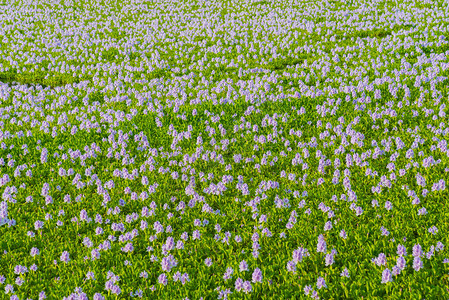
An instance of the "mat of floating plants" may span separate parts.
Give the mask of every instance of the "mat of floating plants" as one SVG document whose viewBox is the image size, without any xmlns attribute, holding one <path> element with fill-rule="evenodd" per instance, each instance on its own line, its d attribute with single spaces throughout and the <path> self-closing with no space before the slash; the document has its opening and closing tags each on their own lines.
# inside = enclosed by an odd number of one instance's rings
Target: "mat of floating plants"
<svg viewBox="0 0 449 300">
<path fill-rule="evenodd" d="M 447 181 L 449 177 L 448 133 L 449 19 L 448 0 L 308 1 L 195 1 L 108 1 L 96 0 L 34 1 L 4 0 L 0 4 L 0 288 L 1 299 L 262 299 L 440 299 L 449 297 L 449 211 Z"/>
</svg>

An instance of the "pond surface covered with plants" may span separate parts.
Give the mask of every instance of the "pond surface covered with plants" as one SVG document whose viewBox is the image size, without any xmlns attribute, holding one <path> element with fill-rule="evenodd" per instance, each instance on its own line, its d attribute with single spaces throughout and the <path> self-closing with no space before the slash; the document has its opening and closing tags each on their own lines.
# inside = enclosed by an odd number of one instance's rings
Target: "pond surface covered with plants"
<svg viewBox="0 0 449 300">
<path fill-rule="evenodd" d="M 449 294 L 448 246 L 449 220 L 448 190 L 449 156 L 448 139 L 449 13 L 447 1 L 139 1 L 40 1 L 35 4 L 9 0 L 0 6 L 0 267 L 0 298 L 7 299 L 201 299 L 435 299 Z"/>
</svg>

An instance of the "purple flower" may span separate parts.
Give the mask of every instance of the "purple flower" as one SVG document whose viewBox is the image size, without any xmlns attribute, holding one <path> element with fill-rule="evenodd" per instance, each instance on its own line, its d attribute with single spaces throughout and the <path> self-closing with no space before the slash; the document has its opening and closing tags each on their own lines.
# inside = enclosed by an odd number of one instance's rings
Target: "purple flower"
<svg viewBox="0 0 449 300">
<path fill-rule="evenodd" d="M 376 260 L 375 261 L 377 266 L 385 265 L 386 263 L 386 255 L 384 253 L 380 253 Z"/>
<path fill-rule="evenodd" d="M 35 230 L 38 230 L 42 228 L 43 226 L 43 222 L 39 220 L 37 220 L 34 224 Z"/>
<path fill-rule="evenodd" d="M 121 292 L 121 290 L 119 286 L 115 285 L 113 285 L 111 289 L 111 293 L 116 294 L 114 295 L 119 295 Z"/>
<path fill-rule="evenodd" d="M 308 296 L 312 290 L 312 289 L 311 285 L 306 285 L 308 286 L 305 286 L 303 290 L 304 290 L 305 295 Z"/>
<path fill-rule="evenodd" d="M 321 234 L 320 236 L 319 234 L 317 248 L 317 252 L 320 252 L 325 253 L 326 251 L 326 243 L 324 239 L 324 236 Z"/>
<path fill-rule="evenodd" d="M 293 256 L 293 260 L 295 264 L 298 264 L 296 263 L 301 262 L 304 252 L 304 249 L 300 247 L 300 248 L 294 250 L 292 256 Z"/>
<path fill-rule="evenodd" d="M 377 90 L 376 88 L 374 97 L 377 101 L 377 99 L 381 99 L 382 97 L 381 96 L 381 92 L 378 88 Z"/>
<path fill-rule="evenodd" d="M 87 248 L 93 247 L 93 242 L 87 237 L 86 236 L 83 240 L 83 244 L 87 247 L 89 247 Z"/>
<path fill-rule="evenodd" d="M 388 268 L 386 269 L 382 272 L 382 282 L 380 283 L 385 283 L 393 281 L 392 280 L 392 276 L 391 272 Z"/>
<path fill-rule="evenodd" d="M 331 221 L 327 221 L 325 224 L 324 229 L 324 231 L 327 231 L 332 229 L 332 223 Z"/>
<path fill-rule="evenodd" d="M 237 278 L 235 282 L 235 290 L 238 292 L 240 292 L 243 288 L 244 281 L 240 278 Z"/>
<path fill-rule="evenodd" d="M 192 236 L 193 240 L 200 239 L 201 235 L 199 231 L 200 230 L 195 230 L 192 234 Z"/>
<path fill-rule="evenodd" d="M 334 262 L 334 255 L 332 254 L 327 254 L 325 258 L 325 265 L 328 266 L 333 264 Z"/>
<path fill-rule="evenodd" d="M 63 262 L 68 263 L 70 261 L 69 254 L 67 251 L 64 251 L 61 255 L 60 260 Z"/>
<path fill-rule="evenodd" d="M 246 261 L 244 260 L 242 260 L 239 265 L 239 268 L 240 272 L 247 271 L 248 271 L 248 265 Z"/>
<path fill-rule="evenodd" d="M 422 192 L 422 196 L 426 197 L 426 195 L 427 195 L 429 191 L 427 189 L 423 189 Z"/>
<path fill-rule="evenodd" d="M 176 245 L 176 249 L 184 249 L 184 245 L 182 241 L 178 240 Z"/>
<path fill-rule="evenodd" d="M 167 275 L 166 277 L 165 273 L 161 273 L 163 274 L 159 275 L 158 279 L 158 283 L 161 284 L 165 285 L 163 286 L 167 285 Z"/>
<path fill-rule="evenodd" d="M 5 294 L 7 294 L 11 292 L 12 293 L 14 293 L 14 290 L 13 285 L 9 284 L 8 283 L 5 287 Z"/>
<path fill-rule="evenodd" d="M 105 300 L 104 296 L 103 296 L 99 293 L 95 293 L 94 298 L 93 296 L 93 300 Z"/>
<path fill-rule="evenodd" d="M 141 272 L 139 276 L 143 278 L 148 278 L 148 273 L 146 271 L 142 271 L 144 272 Z"/>
<path fill-rule="evenodd" d="M 148 193 L 145 191 L 144 191 L 140 193 L 139 198 L 139 199 L 143 200 L 142 201 L 147 199 L 148 197 Z"/>
<path fill-rule="evenodd" d="M 252 291 L 252 287 L 250 281 L 245 281 L 243 284 L 243 289 L 246 294 L 251 292 Z"/>
<path fill-rule="evenodd" d="M 183 286 L 187 281 L 190 281 L 188 273 L 184 273 L 183 275 L 182 273 L 180 280 Z"/>
<path fill-rule="evenodd" d="M 47 298 L 45 292 L 43 291 L 42 290 L 39 294 L 39 300 L 46 299 Z"/>
<path fill-rule="evenodd" d="M 429 252 L 427 253 L 426 254 L 427 259 L 430 259 L 434 254 L 435 247 L 432 245 L 430 248 Z"/>
<path fill-rule="evenodd" d="M 258 268 L 256 268 L 253 273 L 252 276 L 252 282 L 254 283 L 259 282 L 261 283 L 263 278 L 262 273 L 262 271 Z"/>
<path fill-rule="evenodd" d="M 146 176 L 142 176 L 142 180 L 141 181 L 142 185 L 146 185 L 145 186 L 149 184 L 148 177 Z"/>
<path fill-rule="evenodd" d="M 173 237 L 168 237 L 166 241 L 165 247 L 167 251 L 169 251 L 173 249 L 174 247 L 175 246 Z"/>
<path fill-rule="evenodd" d="M 98 259 L 100 257 L 100 253 L 98 249 L 92 249 L 91 254 L 92 261 L 93 260 Z"/>
<path fill-rule="evenodd" d="M 170 272 L 170 271 L 172 267 L 172 261 L 170 257 L 164 257 L 161 261 L 162 269 L 163 271 Z"/>
<path fill-rule="evenodd" d="M 317 288 L 320 289 L 324 287 L 325 288 L 327 288 L 324 278 L 320 277 L 319 277 L 317 281 Z"/>
<path fill-rule="evenodd" d="M 126 247 L 121 248 L 122 251 L 127 253 L 128 252 L 133 252 L 134 248 L 132 243 L 130 243 L 132 242 L 128 243 L 124 246 Z"/>
<path fill-rule="evenodd" d="M 258 241 L 259 237 L 259 235 L 256 231 L 252 236 L 252 238 L 251 238 L 253 242 L 254 242 Z"/>
<path fill-rule="evenodd" d="M 434 226 L 433 226 L 429 228 L 428 231 L 428 232 L 433 234 L 434 235 L 438 232 L 438 228 Z"/>
<path fill-rule="evenodd" d="M 444 244 L 443 244 L 439 241 L 438 243 L 437 241 L 436 251 L 438 252 L 444 249 Z"/>
<path fill-rule="evenodd" d="M 349 278 L 350 276 L 349 277 L 349 272 L 347 268 L 345 268 L 340 275 L 341 277 L 345 277 Z"/>
<path fill-rule="evenodd" d="M 413 247 L 412 252 L 413 250 L 412 254 L 413 252 L 413 256 L 418 257 L 420 257 L 422 254 L 422 248 L 419 244 L 415 244 Z"/>
<path fill-rule="evenodd" d="M 139 290 L 135 291 L 134 296 L 138 296 L 140 298 L 144 297 L 143 296 L 143 292 L 140 288 Z"/>
<path fill-rule="evenodd" d="M 404 257 L 400 256 L 397 258 L 397 262 L 396 264 L 400 270 L 404 270 L 406 266 L 406 261 Z"/>
<path fill-rule="evenodd" d="M 419 271 L 423 266 L 423 262 L 422 262 L 420 257 L 419 256 L 415 256 L 413 262 L 413 269 L 414 267 L 415 271 Z"/>
<path fill-rule="evenodd" d="M 436 184 L 435 182 L 432 186 L 432 192 L 438 191 L 439 189 L 439 183 L 437 182 Z"/>
<path fill-rule="evenodd" d="M 288 272 L 294 272 L 292 273 L 296 272 L 296 263 L 293 261 L 289 261 L 288 260 L 287 265 L 286 267 Z"/>
<path fill-rule="evenodd" d="M 223 278 L 225 281 L 232 278 L 231 276 L 233 272 L 233 269 L 230 267 L 229 266 L 226 270 L 225 274 L 224 274 Z"/>
<path fill-rule="evenodd" d="M 14 273 L 18 275 L 23 274 L 25 274 L 27 271 L 28 273 L 28 271 L 27 267 L 19 265 L 16 265 L 14 269 Z"/>
<path fill-rule="evenodd" d="M 82 221 L 86 221 L 88 220 L 88 216 L 87 211 L 83 209 L 83 210 L 80 211 L 80 220 Z"/>
<path fill-rule="evenodd" d="M 176 282 L 179 280 L 180 280 L 181 276 L 181 275 L 180 271 L 177 271 L 173 276 L 173 281 Z"/>
<path fill-rule="evenodd" d="M 407 256 L 406 247 L 400 244 L 397 247 L 397 254 L 400 256 Z"/>
<path fill-rule="evenodd" d="M 397 266 L 393 266 L 392 271 L 392 275 L 395 276 L 399 275 L 401 271 L 401 269 Z"/>
<path fill-rule="evenodd" d="M 423 215 L 427 214 L 426 208 L 424 207 L 422 207 L 422 208 L 418 210 L 418 215 Z"/>
<path fill-rule="evenodd" d="M 211 258 L 206 258 L 205 261 L 205 265 L 209 267 L 213 264 Z"/>
<path fill-rule="evenodd" d="M 424 187 L 426 186 L 426 182 L 424 177 L 422 177 L 420 173 L 417 173 L 416 176 L 417 184 L 420 186 Z"/>
<path fill-rule="evenodd" d="M 445 181 L 442 179 L 440 179 L 438 183 L 439 187 L 440 192 L 441 191 L 445 190 Z"/>
<path fill-rule="evenodd" d="M 30 256 L 31 255 L 33 257 L 40 254 L 38 253 L 40 252 L 38 248 L 33 247 L 31 250 Z"/>
</svg>

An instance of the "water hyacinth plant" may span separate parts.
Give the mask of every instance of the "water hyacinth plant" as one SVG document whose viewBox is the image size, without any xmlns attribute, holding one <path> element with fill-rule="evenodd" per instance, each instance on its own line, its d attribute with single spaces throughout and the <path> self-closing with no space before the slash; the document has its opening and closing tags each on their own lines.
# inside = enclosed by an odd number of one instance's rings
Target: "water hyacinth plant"
<svg viewBox="0 0 449 300">
<path fill-rule="evenodd" d="M 0 292 L 2 299 L 303 299 L 445 299 L 449 297 L 448 243 L 449 219 L 448 190 L 449 157 L 448 140 L 449 13 L 447 1 L 345 1 L 236 1 L 110 1 L 96 0 L 34 1 L 8 0 L 1 4 L 0 15 L 0 222 Z"/>
</svg>

